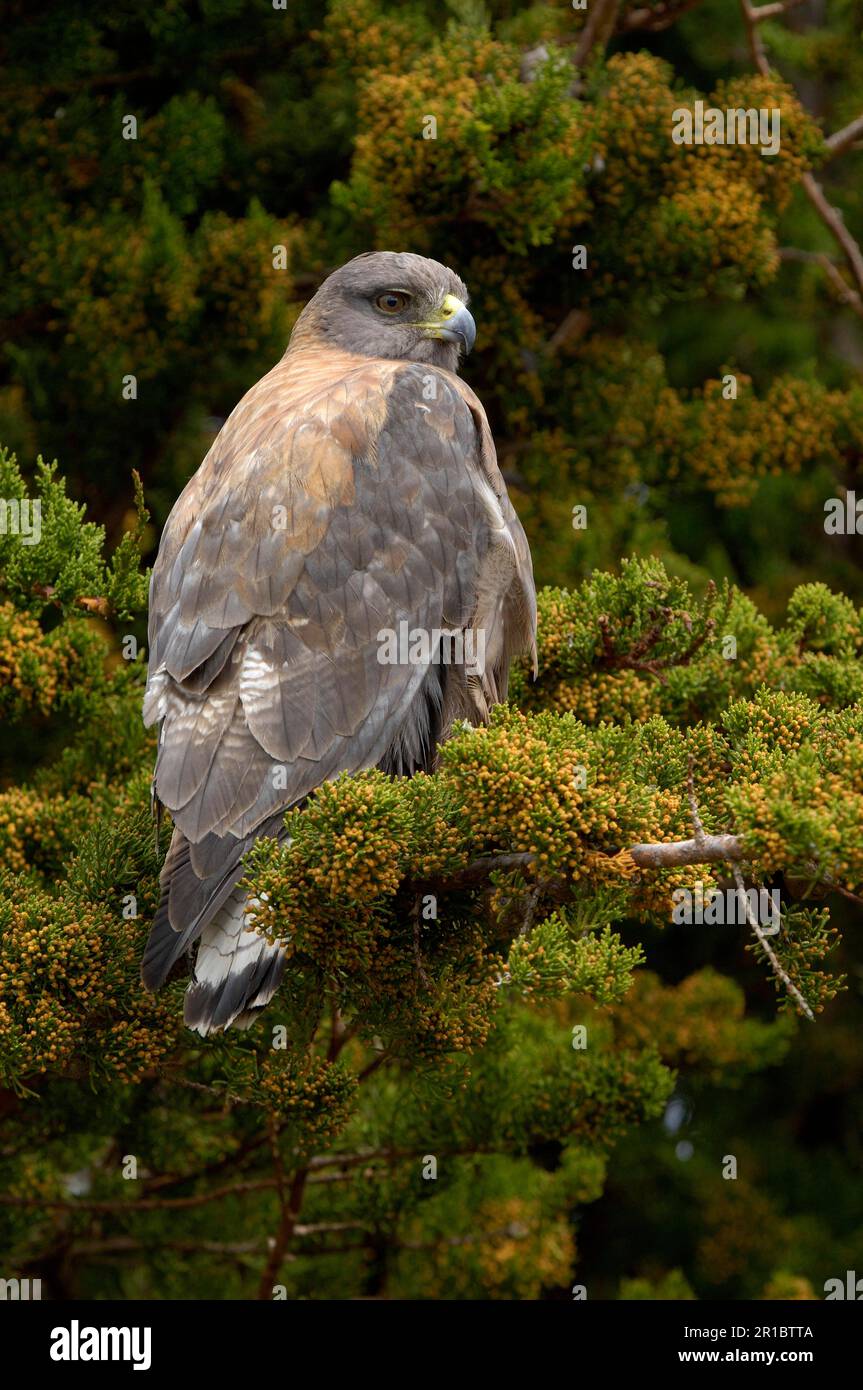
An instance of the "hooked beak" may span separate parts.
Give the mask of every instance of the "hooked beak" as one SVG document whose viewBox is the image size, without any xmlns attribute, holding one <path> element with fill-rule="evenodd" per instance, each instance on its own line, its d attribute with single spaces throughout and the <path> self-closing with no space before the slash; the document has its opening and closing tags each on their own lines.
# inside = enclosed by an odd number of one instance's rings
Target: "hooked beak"
<svg viewBox="0 0 863 1390">
<path fill-rule="evenodd" d="M 469 353 L 474 345 L 476 337 L 476 325 L 473 317 L 463 302 L 454 295 L 447 295 L 444 300 L 438 317 L 434 320 L 419 324 L 425 336 L 462 345 L 465 354 Z"/>
</svg>

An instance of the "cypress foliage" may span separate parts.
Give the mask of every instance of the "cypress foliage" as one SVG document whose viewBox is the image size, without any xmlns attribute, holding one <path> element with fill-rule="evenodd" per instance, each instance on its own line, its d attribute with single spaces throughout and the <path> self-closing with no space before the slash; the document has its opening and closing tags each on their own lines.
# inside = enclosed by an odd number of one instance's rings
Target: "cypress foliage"
<svg viewBox="0 0 863 1390">
<path fill-rule="evenodd" d="M 863 584 L 854 522 L 863 440 L 856 277 L 807 191 L 815 177 L 860 237 L 859 150 L 830 140 L 860 112 L 859 12 L 837 5 L 817 28 L 782 17 L 759 25 L 763 63 L 725 0 L 617 5 L 607 34 L 565 2 L 303 0 L 273 11 L 249 0 L 166 7 L 55 5 L 14 13 L 5 40 L 0 317 L 8 344 L 0 375 L 0 889 L 0 1272 L 41 1275 L 54 1297 L 569 1297 L 573 1284 L 612 1298 L 811 1298 L 860 1255 L 853 1138 L 861 1081 L 858 943 L 847 927 L 863 896 Z M 154 999 L 137 976 L 170 827 L 154 827 L 148 798 L 155 743 L 139 717 L 146 662 L 147 565 L 170 505 L 239 395 L 278 358 L 303 301 L 333 265 L 371 248 L 414 249 L 456 266 L 470 286 L 481 335 L 467 374 L 488 407 L 509 489 L 528 529 L 540 584 L 540 677 L 520 669 L 487 730 L 457 729 L 434 775 L 401 782 L 373 773 L 325 785 L 291 821 L 292 844 L 260 843 L 247 858 L 246 881 L 263 903 L 259 929 L 289 941 L 285 984 L 250 1032 L 200 1040 L 182 1028 L 182 972 Z M 781 111 L 781 147 L 674 145 L 674 112 L 696 103 Z M 711 903 L 741 904 L 740 886 L 779 901 L 780 932 L 710 923 Z M 40 503 L 38 545 L 20 523 Z M 673 920 L 681 902 L 705 920 L 696 927 Z"/>
</svg>

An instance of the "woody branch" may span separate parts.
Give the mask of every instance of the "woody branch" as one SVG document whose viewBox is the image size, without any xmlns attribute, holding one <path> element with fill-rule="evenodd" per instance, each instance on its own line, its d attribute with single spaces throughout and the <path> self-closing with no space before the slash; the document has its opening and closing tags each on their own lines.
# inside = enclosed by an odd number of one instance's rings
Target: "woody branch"
<svg viewBox="0 0 863 1390">
<path fill-rule="evenodd" d="M 846 226 L 841 212 L 829 202 L 822 187 L 812 174 L 808 172 L 801 177 L 801 184 L 807 197 L 821 220 L 841 248 L 856 288 L 843 296 L 844 301 L 863 318 L 863 253 L 858 243 Z M 762 20 L 783 14 L 793 7 L 793 3 L 753 6 L 750 0 L 740 0 L 740 6 L 753 63 L 761 75 L 768 76 L 772 73 L 758 25 Z M 852 146 L 863 130 L 863 117 L 860 117 L 825 141 L 829 157 L 834 158 Z M 835 283 L 835 275 L 830 275 L 831 280 Z"/>
</svg>

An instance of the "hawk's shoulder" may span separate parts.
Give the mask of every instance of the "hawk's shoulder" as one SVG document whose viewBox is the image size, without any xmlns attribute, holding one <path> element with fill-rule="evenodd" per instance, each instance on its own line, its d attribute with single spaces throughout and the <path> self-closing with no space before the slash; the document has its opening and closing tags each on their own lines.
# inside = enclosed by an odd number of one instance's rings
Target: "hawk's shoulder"
<svg viewBox="0 0 863 1390">
<path fill-rule="evenodd" d="M 334 773 L 377 765 L 424 677 L 424 667 L 380 664 L 380 633 L 406 620 L 426 631 L 471 622 L 482 561 L 491 541 L 486 500 L 478 484 L 479 434 L 456 377 L 403 363 L 332 356 L 325 361 L 282 362 L 240 402 L 169 520 L 152 577 L 150 612 L 150 665 L 145 717 L 163 722 L 156 776 L 156 792 L 193 843 L 210 832 L 245 834 L 281 806 L 291 805 Z"/>
</svg>

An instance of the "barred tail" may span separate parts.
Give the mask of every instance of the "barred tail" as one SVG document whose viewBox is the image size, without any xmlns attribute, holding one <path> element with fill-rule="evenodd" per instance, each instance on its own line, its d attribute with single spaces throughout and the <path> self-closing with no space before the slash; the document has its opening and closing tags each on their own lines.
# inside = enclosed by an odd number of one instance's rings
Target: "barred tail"
<svg viewBox="0 0 863 1390">
<path fill-rule="evenodd" d="M 186 992 L 184 1014 L 186 1025 L 203 1035 L 232 1026 L 246 1028 L 253 1022 L 257 1013 L 269 1003 L 281 980 L 285 956 L 279 946 L 271 944 L 250 926 L 258 900 L 249 898 L 244 890 L 236 889 L 204 929 L 199 942 L 193 980 Z"/>
</svg>

